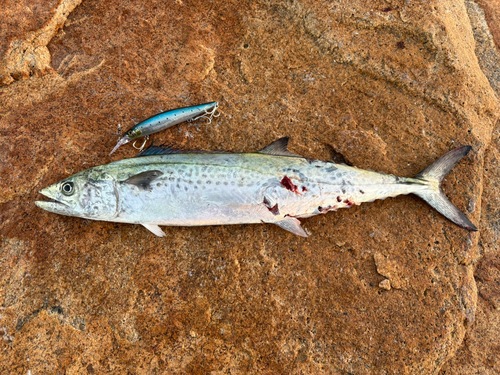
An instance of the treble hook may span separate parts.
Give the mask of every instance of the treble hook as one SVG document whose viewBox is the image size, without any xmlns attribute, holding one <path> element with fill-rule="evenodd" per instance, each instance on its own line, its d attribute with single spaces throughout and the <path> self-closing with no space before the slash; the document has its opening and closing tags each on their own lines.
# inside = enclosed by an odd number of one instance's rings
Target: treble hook
<svg viewBox="0 0 500 375">
<path fill-rule="evenodd" d="M 149 138 L 149 135 L 145 137 L 143 144 L 139 147 L 136 146 L 136 144 L 137 140 L 134 141 L 132 145 L 132 146 L 140 152 L 142 152 L 142 149 L 143 151 L 145 145 Z"/>
</svg>

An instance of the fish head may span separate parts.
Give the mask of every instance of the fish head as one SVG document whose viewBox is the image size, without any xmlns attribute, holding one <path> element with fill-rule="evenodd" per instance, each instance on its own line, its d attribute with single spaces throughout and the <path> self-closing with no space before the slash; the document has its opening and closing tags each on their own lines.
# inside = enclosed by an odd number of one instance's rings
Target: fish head
<svg viewBox="0 0 500 375">
<path fill-rule="evenodd" d="M 115 180 L 107 174 L 95 169 L 89 169 L 58 182 L 39 191 L 43 195 L 51 199 L 50 201 L 36 201 L 35 204 L 39 207 L 50 212 L 68 216 L 72 216 L 96 220 L 108 220 L 116 216 L 118 211 L 118 194 L 115 185 Z"/>
</svg>

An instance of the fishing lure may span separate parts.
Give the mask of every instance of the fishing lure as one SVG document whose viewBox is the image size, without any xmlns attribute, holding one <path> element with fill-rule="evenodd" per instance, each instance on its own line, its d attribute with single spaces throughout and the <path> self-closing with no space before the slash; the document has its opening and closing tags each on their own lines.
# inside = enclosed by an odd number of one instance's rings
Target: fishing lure
<svg viewBox="0 0 500 375">
<path fill-rule="evenodd" d="M 179 108 L 161 113 L 151 117 L 129 129 L 125 134 L 118 142 L 111 152 L 110 155 L 114 153 L 121 145 L 134 141 L 134 147 L 137 147 L 141 152 L 150 135 L 161 131 L 188 120 L 189 122 L 204 118 L 208 119 L 208 124 L 210 124 L 213 117 L 217 117 L 221 114 L 217 111 L 220 105 L 217 101 L 195 106 Z M 135 141 L 142 137 L 147 137 L 141 147 L 135 146 Z"/>
<path fill-rule="evenodd" d="M 471 231 L 477 230 L 473 223 L 449 201 L 440 188 L 441 181 L 462 157 L 471 150 L 471 146 L 463 146 L 447 153 L 414 177 L 401 177 L 323 161 L 309 159 L 290 153 L 287 148 L 288 138 L 283 138 L 255 153 L 231 153 L 183 152 L 160 146 L 150 147 L 136 157 L 122 160 L 92 168 L 71 176 L 40 191 L 45 196 L 52 200 L 34 202 L 37 206 L 50 212 L 89 219 L 115 222 L 141 224 L 159 237 L 165 235 L 159 225 L 187 226 L 262 223 L 272 223 L 297 235 L 307 237 L 307 233 L 301 226 L 299 219 L 351 207 L 362 203 L 404 194 L 416 194 L 447 218 L 461 227 Z"/>
</svg>

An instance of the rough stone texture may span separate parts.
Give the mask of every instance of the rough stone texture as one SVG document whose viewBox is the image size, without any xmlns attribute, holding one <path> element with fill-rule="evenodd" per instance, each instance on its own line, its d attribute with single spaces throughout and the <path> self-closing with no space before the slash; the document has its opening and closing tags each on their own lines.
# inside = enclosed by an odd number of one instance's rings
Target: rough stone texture
<svg viewBox="0 0 500 375">
<path fill-rule="evenodd" d="M 0 86 L 0 275 L 0 373 L 234 373 L 417 374 L 498 372 L 499 274 L 498 242 L 499 238 L 499 106 L 495 91 L 495 49 L 484 23 L 496 17 L 494 2 L 477 3 L 488 12 L 484 19 L 477 5 L 460 1 L 312 1 L 118 1 L 101 2 L 85 0 L 51 30 L 60 30 L 45 46 L 43 69 L 29 67 Z M 140 226 L 96 222 L 49 214 L 33 206 L 39 189 L 75 172 L 135 154 L 130 147 L 121 147 L 112 159 L 107 155 L 116 142 L 118 131 L 162 110 L 214 100 L 220 101 L 223 115 L 210 126 L 182 125 L 157 137 L 179 147 L 213 150 L 254 151 L 281 136 L 291 136 L 291 150 L 309 157 L 327 158 L 330 145 L 353 165 L 411 177 L 454 146 L 471 143 L 473 150 L 444 181 L 443 188 L 452 201 L 480 227 L 480 232 L 470 234 L 450 223 L 417 198 L 405 197 L 381 201 L 302 221 L 312 235 L 304 240 L 269 224 L 197 228 L 164 228 L 168 240 L 157 238 Z M 53 21 L 56 4 L 41 4 L 33 14 L 25 13 L 27 1 L 6 6 L 11 19 L 0 45 L 2 68 L 14 62 L 8 53 L 11 39 L 28 41 Z"/>
<path fill-rule="evenodd" d="M 478 300 L 475 320 L 466 334 L 463 344 L 454 358 L 443 367 L 440 374 L 461 374 L 465 375 L 474 374 L 495 375 L 500 373 L 500 345 L 498 341 L 500 334 L 500 255 L 499 251 L 500 241 L 500 218 L 499 214 L 500 200 L 500 123 L 496 123 L 491 141 L 485 153 L 483 176 L 483 185 L 479 252 L 482 256 L 477 265 L 475 276 L 478 292 Z M 500 20 L 500 3 L 493 1 L 480 1 L 476 3 L 467 0 L 466 5 L 476 41 L 476 52 L 481 68 L 500 98 L 500 60 L 498 50 L 493 45 L 500 46 L 500 31 L 498 27 Z"/>
<path fill-rule="evenodd" d="M 82 0 L 60 0 L 56 5 L 53 0 L 49 2 L 36 0 L 35 2 L 12 2 L 3 9 L 0 21 L 5 26 L 0 33 L 0 84 L 9 84 L 15 80 L 28 78 L 34 74 L 41 75 L 52 71 L 50 64 L 50 55 L 47 45 L 66 21 L 67 17 Z"/>
</svg>

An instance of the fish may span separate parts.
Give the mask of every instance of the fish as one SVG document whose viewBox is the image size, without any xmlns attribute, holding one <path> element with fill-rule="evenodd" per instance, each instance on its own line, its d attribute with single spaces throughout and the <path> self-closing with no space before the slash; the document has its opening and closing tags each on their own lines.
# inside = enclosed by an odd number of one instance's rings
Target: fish
<svg viewBox="0 0 500 375">
<path fill-rule="evenodd" d="M 123 137 L 119 139 L 117 144 L 110 153 L 111 156 L 120 146 L 125 144 L 161 131 L 183 122 L 188 121 L 194 121 L 200 118 L 207 118 L 211 122 L 212 117 L 218 117 L 217 110 L 219 107 L 219 102 L 212 102 L 193 106 L 180 108 L 160 113 L 149 118 L 134 126 L 127 131 Z"/>
<path fill-rule="evenodd" d="M 261 150 L 253 153 L 198 152 L 176 150 L 166 146 L 151 146 L 132 158 L 117 161 L 84 170 L 39 191 L 51 201 L 35 201 L 36 206 L 54 213 L 88 219 L 122 223 L 141 224 L 157 236 L 163 237 L 166 233 L 158 226 L 193 226 L 271 223 L 299 236 L 307 238 L 308 234 L 301 225 L 300 219 L 380 199 L 414 193 L 452 222 L 470 231 L 478 230 L 473 223 L 449 201 L 440 188 L 441 181 L 458 162 L 471 150 L 471 146 L 463 146 L 449 152 L 413 177 L 401 177 L 321 160 L 314 160 L 291 153 L 288 149 L 288 136 L 277 140 Z"/>
</svg>

